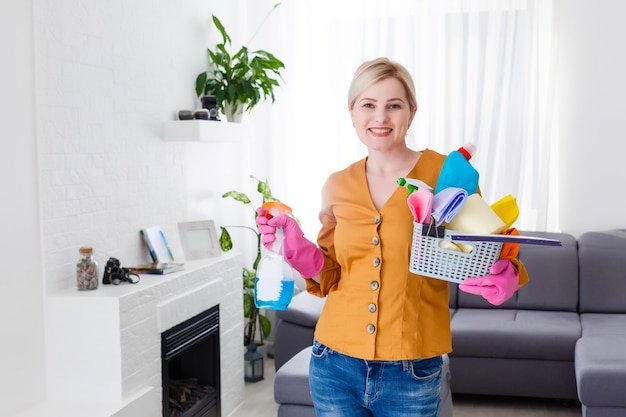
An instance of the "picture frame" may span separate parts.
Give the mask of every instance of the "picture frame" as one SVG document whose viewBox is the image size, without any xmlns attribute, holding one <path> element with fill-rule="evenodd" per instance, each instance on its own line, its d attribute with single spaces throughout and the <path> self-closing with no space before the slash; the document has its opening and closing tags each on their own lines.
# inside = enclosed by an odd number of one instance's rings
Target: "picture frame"
<svg viewBox="0 0 626 417">
<path fill-rule="evenodd" d="M 214 222 L 213 220 L 204 220 L 202 221 L 179 222 L 178 225 L 181 242 L 185 259 L 190 260 L 201 259 L 220 256 L 221 252 Z"/>
</svg>

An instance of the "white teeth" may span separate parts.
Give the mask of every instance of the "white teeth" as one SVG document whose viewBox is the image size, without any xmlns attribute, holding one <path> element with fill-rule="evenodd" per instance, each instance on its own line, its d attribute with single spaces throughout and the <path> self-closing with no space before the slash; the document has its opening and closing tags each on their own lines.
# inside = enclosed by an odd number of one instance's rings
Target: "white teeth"
<svg viewBox="0 0 626 417">
<path fill-rule="evenodd" d="M 370 129 L 373 133 L 378 134 L 385 134 L 391 132 L 391 129 L 377 129 L 371 128 L 373 129 Z"/>
</svg>

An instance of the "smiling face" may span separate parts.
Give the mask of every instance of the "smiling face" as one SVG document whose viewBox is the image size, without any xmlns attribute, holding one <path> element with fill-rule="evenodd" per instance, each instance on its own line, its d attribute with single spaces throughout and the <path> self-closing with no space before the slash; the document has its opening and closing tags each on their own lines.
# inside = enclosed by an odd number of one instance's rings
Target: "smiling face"
<svg viewBox="0 0 626 417">
<path fill-rule="evenodd" d="M 405 137 L 417 109 L 411 109 L 406 91 L 403 84 L 396 77 L 388 77 L 374 83 L 367 88 L 358 96 L 349 110 L 357 134 L 362 142 L 367 146 L 369 151 L 383 151 L 405 146 Z"/>
</svg>

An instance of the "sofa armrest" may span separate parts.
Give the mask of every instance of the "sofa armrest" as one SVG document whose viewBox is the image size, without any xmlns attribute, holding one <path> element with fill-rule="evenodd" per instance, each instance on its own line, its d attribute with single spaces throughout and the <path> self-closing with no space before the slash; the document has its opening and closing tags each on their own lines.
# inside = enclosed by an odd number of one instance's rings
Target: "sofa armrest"
<svg viewBox="0 0 626 417">
<path fill-rule="evenodd" d="M 274 351 L 275 369 L 277 370 L 292 357 L 303 349 L 312 345 L 315 326 L 325 303 L 325 298 L 320 298 L 306 292 L 302 292 L 294 296 L 286 310 L 277 311 L 278 322 L 276 326 L 276 330 L 274 342 Z"/>
<path fill-rule="evenodd" d="M 277 317 L 282 320 L 294 323 L 306 327 L 314 328 L 318 320 L 326 300 L 325 298 L 320 298 L 303 291 L 294 296 L 286 310 L 277 311 Z"/>
</svg>

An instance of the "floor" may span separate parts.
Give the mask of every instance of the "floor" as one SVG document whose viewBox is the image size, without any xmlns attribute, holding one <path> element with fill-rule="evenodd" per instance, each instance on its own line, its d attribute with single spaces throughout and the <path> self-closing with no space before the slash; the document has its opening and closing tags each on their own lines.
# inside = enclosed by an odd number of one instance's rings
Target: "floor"
<svg viewBox="0 0 626 417">
<path fill-rule="evenodd" d="M 454 417 L 581 417 L 582 413 L 579 405 L 566 404 L 554 400 L 519 398 L 453 395 Z M 276 417 L 278 407 L 273 398 L 273 388 L 274 364 L 272 359 L 266 357 L 264 361 L 265 368 L 264 373 L 265 380 L 255 383 L 246 383 L 245 392 L 245 399 L 242 405 L 228 417 Z"/>
<path fill-rule="evenodd" d="M 264 380 L 254 383 L 245 382 L 245 398 L 243 404 L 228 417 L 277 417 L 278 405 L 274 402 L 273 391 L 274 365 L 273 359 L 266 356 L 264 359 Z"/>
</svg>

